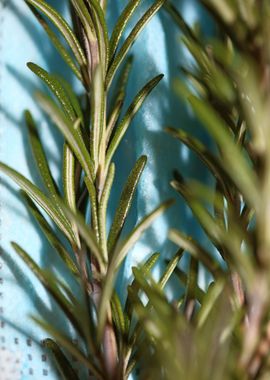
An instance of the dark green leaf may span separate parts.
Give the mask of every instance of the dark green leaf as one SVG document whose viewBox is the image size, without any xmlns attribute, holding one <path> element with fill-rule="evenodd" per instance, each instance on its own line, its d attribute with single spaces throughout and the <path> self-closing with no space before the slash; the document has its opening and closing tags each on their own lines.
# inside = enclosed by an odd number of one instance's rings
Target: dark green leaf
<svg viewBox="0 0 270 380">
<path fill-rule="evenodd" d="M 35 219 L 38 223 L 42 231 L 48 240 L 51 245 L 56 251 L 62 259 L 73 274 L 77 277 L 79 276 L 79 271 L 75 264 L 71 258 L 70 255 L 62 243 L 52 229 L 49 224 L 32 201 L 26 194 L 22 192 L 23 197 L 26 203 L 29 210 Z"/>
<path fill-rule="evenodd" d="M 74 370 L 71 365 L 70 362 L 56 343 L 51 339 L 45 339 L 43 342 L 44 347 L 48 349 L 51 353 L 56 363 L 56 365 L 60 374 L 62 379 L 65 380 L 79 380 L 79 378 Z"/>
<path fill-rule="evenodd" d="M 78 119 L 73 126 L 71 123 L 65 116 L 57 106 L 52 102 L 50 98 L 45 95 L 41 93 L 37 93 L 37 98 L 39 102 L 44 110 L 51 118 L 56 125 L 62 133 L 73 151 L 89 179 L 94 179 L 94 173 L 93 164 L 89 154 L 83 141 L 81 135 L 78 131 Z"/>
<path fill-rule="evenodd" d="M 39 22 L 44 29 L 50 39 L 52 43 L 64 60 L 74 73 L 81 82 L 83 81 L 80 71 L 70 55 L 59 39 L 49 26 L 48 24 L 42 16 L 38 13 L 34 7 L 29 4 L 28 4 L 33 13 L 36 17 Z"/>
<path fill-rule="evenodd" d="M 150 81 L 141 89 L 128 109 L 125 115 L 120 124 L 116 130 L 108 149 L 106 159 L 106 166 L 107 168 L 113 156 L 123 137 L 132 120 L 140 108 L 147 97 L 160 81 L 163 77 L 163 75 L 159 75 Z"/>
<path fill-rule="evenodd" d="M 115 247 L 116 244 L 119 238 L 124 225 L 133 200 L 136 188 L 142 173 L 146 164 L 147 160 L 146 156 L 141 156 L 135 165 L 129 176 L 121 194 L 119 204 L 116 211 L 111 227 L 108 239 L 108 250 L 110 254 Z"/>
<path fill-rule="evenodd" d="M 111 66 L 109 68 L 106 79 L 106 88 L 109 88 L 116 72 L 119 66 L 122 62 L 128 53 L 131 47 L 140 33 L 143 29 L 162 6 L 166 0 L 157 0 L 147 11 L 144 15 L 135 26 L 123 44 L 121 48 L 116 56 L 112 62 Z"/>
<path fill-rule="evenodd" d="M 12 242 L 12 246 L 16 252 L 38 279 L 58 304 L 70 321 L 79 333 L 83 336 L 83 332 L 82 327 L 79 322 L 76 314 L 72 307 L 72 306 L 64 296 L 59 290 L 52 276 L 48 276 L 48 274 L 43 271 L 25 251 L 16 243 Z"/>
<path fill-rule="evenodd" d="M 130 0 L 121 14 L 118 19 L 112 33 L 110 40 L 110 59 L 112 59 L 116 51 L 122 35 L 130 19 L 134 13 L 134 12 L 138 6 L 140 4 L 141 0 Z"/>
<path fill-rule="evenodd" d="M 172 241 L 184 250 L 190 253 L 193 257 L 202 262 L 214 277 L 218 276 L 222 276 L 223 272 L 218 262 L 218 260 L 214 260 L 210 254 L 201 246 L 193 239 L 189 236 L 185 235 L 179 231 L 171 230 L 169 236 Z"/>
<path fill-rule="evenodd" d="M 57 207 L 53 201 L 48 198 L 34 185 L 27 179 L 13 169 L 2 163 L 0 163 L 0 170 L 11 178 L 19 185 L 21 189 L 25 191 L 29 197 L 37 203 L 51 218 L 56 224 L 62 232 L 66 235 L 70 242 L 77 244 L 77 242 L 70 225 L 66 219 L 59 211 Z"/>
<path fill-rule="evenodd" d="M 86 60 L 82 49 L 77 39 L 69 25 L 67 23 L 57 11 L 45 2 L 42 0 L 24 0 L 29 4 L 36 8 L 48 17 L 54 24 L 58 29 L 61 33 L 69 45 L 81 67 L 86 65 Z"/>
<path fill-rule="evenodd" d="M 243 154 L 235 143 L 227 127 L 224 122 L 207 103 L 194 96 L 190 96 L 189 100 L 195 112 L 203 123 L 205 127 L 216 141 L 222 153 L 223 159 L 223 168 L 236 184 L 242 192 L 249 203 L 254 206 L 257 205 L 258 197 L 258 178 L 248 163 Z"/>
</svg>

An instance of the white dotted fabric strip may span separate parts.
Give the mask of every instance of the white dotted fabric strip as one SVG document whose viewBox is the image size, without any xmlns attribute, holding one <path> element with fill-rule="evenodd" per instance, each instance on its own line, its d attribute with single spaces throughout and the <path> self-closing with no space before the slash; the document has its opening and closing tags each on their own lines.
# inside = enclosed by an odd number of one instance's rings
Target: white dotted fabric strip
<svg viewBox="0 0 270 380">
<path fill-rule="evenodd" d="M 21 368 L 22 364 L 21 359 L 22 356 L 21 353 L 17 352 L 14 353 L 4 349 L 0 349 L 0 376 L 1 380 L 20 380 L 21 378 Z"/>
</svg>

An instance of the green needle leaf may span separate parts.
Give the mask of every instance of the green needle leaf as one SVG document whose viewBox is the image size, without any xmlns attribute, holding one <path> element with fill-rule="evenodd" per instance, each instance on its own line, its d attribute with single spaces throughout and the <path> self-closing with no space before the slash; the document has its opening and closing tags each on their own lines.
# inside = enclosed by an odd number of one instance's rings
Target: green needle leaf
<svg viewBox="0 0 270 380">
<path fill-rule="evenodd" d="M 109 143 L 110 137 L 120 115 L 124 102 L 126 94 L 126 89 L 129 77 L 133 62 L 133 57 L 131 54 L 126 60 L 123 69 L 122 69 L 118 79 L 116 87 L 117 89 L 115 97 L 115 100 L 113 105 L 112 110 L 108 119 L 107 128 L 107 143 Z"/>
<path fill-rule="evenodd" d="M 29 4 L 28 5 L 29 7 L 41 25 L 44 29 L 50 39 L 52 43 L 59 53 L 68 66 L 69 66 L 76 76 L 82 83 L 83 81 L 80 71 L 70 55 L 66 49 L 62 44 L 59 39 L 49 26 L 48 24 L 42 16 L 36 11 L 34 7 Z"/>
<path fill-rule="evenodd" d="M 113 156 L 123 137 L 132 120 L 144 102 L 147 97 L 151 92 L 157 85 L 163 77 L 163 74 L 157 76 L 148 82 L 139 92 L 132 103 L 129 107 L 123 119 L 120 124 L 116 130 L 108 149 L 106 159 L 106 166 L 107 168 Z"/>
<path fill-rule="evenodd" d="M 26 193 L 22 192 L 22 195 L 26 203 L 29 210 L 39 225 L 42 231 L 51 245 L 56 251 L 73 274 L 77 277 L 79 276 L 79 271 L 75 264 L 71 258 L 70 255 L 50 226 L 49 224 L 29 197 Z"/>
<path fill-rule="evenodd" d="M 171 276 L 174 272 L 179 262 L 183 256 L 184 250 L 181 248 L 169 262 L 159 282 L 161 289 L 162 289 L 165 287 Z"/>
<path fill-rule="evenodd" d="M 90 146 L 91 156 L 94 162 L 95 166 L 95 173 L 97 170 L 99 164 L 104 165 L 105 156 L 103 157 L 105 153 L 106 133 L 106 117 L 105 112 L 106 108 L 105 101 L 105 96 L 103 79 L 101 70 L 101 66 L 98 65 L 94 73 L 93 82 L 93 94 L 91 98 L 91 122 L 92 126 L 91 133 Z"/>
<path fill-rule="evenodd" d="M 153 4 L 139 21 L 133 29 L 123 44 L 120 50 L 112 62 L 107 74 L 106 81 L 106 88 L 109 88 L 117 70 L 120 65 L 128 53 L 131 47 L 143 29 L 151 19 L 158 11 L 162 6 L 165 0 L 158 0 Z"/>
<path fill-rule="evenodd" d="M 29 62 L 27 65 L 29 69 L 39 77 L 48 86 L 59 101 L 63 109 L 71 121 L 75 121 L 76 117 L 74 110 L 70 101 L 64 89 L 59 81 L 45 70 L 33 63 Z"/>
<path fill-rule="evenodd" d="M 195 112 L 203 123 L 205 127 L 213 137 L 221 150 L 224 162 L 223 168 L 241 190 L 246 199 L 251 205 L 256 207 L 258 203 L 258 193 L 257 189 L 259 188 L 258 179 L 245 159 L 239 148 L 235 143 L 227 127 L 223 121 L 207 103 L 194 96 L 190 96 L 189 100 Z M 235 165 L 236 161 L 238 165 Z"/>
<path fill-rule="evenodd" d="M 42 342 L 44 347 L 50 351 L 56 363 L 56 365 L 60 374 L 61 374 L 61 378 L 64 380 L 79 380 L 79 378 L 74 370 L 71 365 L 70 362 L 56 343 L 51 339 L 46 339 Z"/>
<path fill-rule="evenodd" d="M 51 99 L 42 93 L 38 92 L 36 96 L 41 106 L 44 110 L 51 118 L 56 125 L 62 133 L 70 146 L 85 172 L 89 179 L 93 179 L 94 175 L 93 164 L 89 154 L 78 130 L 77 121 L 74 126 L 70 122 L 51 100 Z"/>
<path fill-rule="evenodd" d="M 195 258 L 203 263 L 208 270 L 212 273 L 214 277 L 218 276 L 222 276 L 223 272 L 217 260 L 214 260 L 209 253 L 194 240 L 190 237 L 184 234 L 179 231 L 171 230 L 169 234 L 169 238 L 176 244 L 184 250 L 188 252 Z"/>
<path fill-rule="evenodd" d="M 153 221 L 158 217 L 175 202 L 172 200 L 168 200 L 159 206 L 148 215 L 138 224 L 121 245 L 119 249 L 115 249 L 114 253 L 113 253 L 111 262 L 117 269 L 124 259 L 126 255 L 129 251 L 135 244 L 140 238 L 147 228 L 149 228 Z"/>
<path fill-rule="evenodd" d="M 130 19 L 134 13 L 134 12 L 138 6 L 140 4 L 141 0 L 130 0 L 127 5 L 121 14 L 117 21 L 112 33 L 110 41 L 110 59 L 112 59 L 115 54 L 122 35 Z"/>
<path fill-rule="evenodd" d="M 201 143 L 201 142 L 184 131 L 179 129 L 178 130 L 171 128 L 166 128 L 167 132 L 178 139 L 190 149 L 195 153 L 196 153 L 201 160 L 207 167 L 213 175 L 224 191 L 225 194 L 228 194 L 229 190 L 226 184 L 230 179 L 227 174 L 224 170 L 220 161 L 218 157 L 216 157 L 210 152 L 208 148 Z"/>
<path fill-rule="evenodd" d="M 99 223 L 100 239 L 100 243 L 105 261 L 108 261 L 107 240 L 106 227 L 107 214 L 106 216 L 107 211 L 107 207 L 110 193 L 114 178 L 115 172 L 115 165 L 111 163 L 107 177 L 101 197 L 99 204 L 98 214 L 99 216 Z"/>
<path fill-rule="evenodd" d="M 64 211 L 68 218 L 69 218 L 70 222 L 75 224 L 80 234 L 84 240 L 91 252 L 95 257 L 100 266 L 100 271 L 104 274 L 105 263 L 101 248 L 100 247 L 90 226 L 87 225 L 84 220 L 82 216 L 77 213 L 76 215 L 72 210 L 71 210 L 63 205 L 62 208 L 63 206 Z"/>
<path fill-rule="evenodd" d="M 103 378 L 101 374 L 99 369 L 89 360 L 73 342 L 69 337 L 65 335 L 57 329 L 53 328 L 53 326 L 52 326 L 46 322 L 36 317 L 32 316 L 31 319 L 50 335 L 66 349 L 69 353 L 94 374 L 97 380 L 103 380 Z"/>
<path fill-rule="evenodd" d="M 53 179 L 52 176 L 45 153 L 42 146 L 35 122 L 30 112 L 26 110 L 25 114 L 25 118 L 30 140 L 32 150 L 39 172 L 44 183 L 46 187 L 56 204 L 57 204 L 57 197 L 59 196 L 59 192 Z"/>
<path fill-rule="evenodd" d="M 126 325 L 125 318 L 120 300 L 116 292 L 114 292 L 111 302 L 112 310 L 112 314 L 113 320 L 116 326 L 116 328 L 118 332 L 119 337 L 122 337 L 126 332 Z"/>
<path fill-rule="evenodd" d="M 42 0 L 24 0 L 29 4 L 36 8 L 49 18 L 52 23 L 56 26 L 67 42 L 75 56 L 80 66 L 85 66 L 87 62 L 85 56 L 81 47 L 77 39 L 72 30 L 68 24 L 57 11 Z"/>
<path fill-rule="evenodd" d="M 7 175 L 12 179 L 19 185 L 21 189 L 25 191 L 29 197 L 37 203 L 51 218 L 63 233 L 64 233 L 71 243 L 78 244 L 72 230 L 70 223 L 66 219 L 59 211 L 57 207 L 53 201 L 48 198 L 34 185 L 30 181 L 20 174 L 13 169 L 3 163 L 0 163 L 0 170 Z"/>
<path fill-rule="evenodd" d="M 108 252 L 111 253 L 115 247 L 119 238 L 124 225 L 131 206 L 138 183 L 147 161 L 147 156 L 141 156 L 136 163 L 128 178 L 121 195 L 120 198 L 119 204 L 116 211 L 111 227 L 108 239 Z"/>
<path fill-rule="evenodd" d="M 15 251 L 25 263 L 28 267 L 35 275 L 45 288 L 58 304 L 61 308 L 66 316 L 68 317 L 70 321 L 79 333 L 83 336 L 83 333 L 79 322 L 76 315 L 73 310 L 71 305 L 64 296 L 59 290 L 52 276 L 48 276 L 48 274 L 44 272 L 26 252 L 17 244 L 13 242 L 11 244 Z"/>
</svg>

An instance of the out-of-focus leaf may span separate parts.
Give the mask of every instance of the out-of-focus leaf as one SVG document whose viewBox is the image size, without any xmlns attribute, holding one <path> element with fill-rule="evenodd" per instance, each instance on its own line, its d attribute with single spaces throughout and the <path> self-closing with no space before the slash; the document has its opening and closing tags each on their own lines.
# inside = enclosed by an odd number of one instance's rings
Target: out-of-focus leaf
<svg viewBox="0 0 270 380">
<path fill-rule="evenodd" d="M 201 143 L 201 142 L 184 131 L 179 129 L 178 130 L 170 128 L 165 129 L 172 135 L 178 139 L 189 148 L 198 155 L 198 156 L 211 172 L 214 176 L 224 191 L 225 195 L 229 193 L 229 189 L 227 184 L 230 180 L 227 174 L 224 170 L 218 157 L 216 157 L 210 152 L 208 148 Z"/>
<path fill-rule="evenodd" d="M 130 319 L 134 306 L 135 306 L 130 297 L 130 291 L 131 291 L 133 295 L 137 295 L 139 291 L 140 288 L 138 283 L 137 283 L 135 279 L 134 278 L 132 282 L 128 287 L 128 293 L 125 308 L 125 312 L 129 317 Z M 141 271 L 143 272 L 145 276 L 147 276 L 158 260 L 160 256 L 160 254 L 159 253 L 155 253 L 151 255 L 141 267 Z"/>
<path fill-rule="evenodd" d="M 235 143 L 227 127 L 221 119 L 207 103 L 194 96 L 190 96 L 189 100 L 195 112 L 203 123 L 205 127 L 216 141 L 222 153 L 223 159 L 223 168 L 236 184 L 239 188 L 247 200 L 251 205 L 256 207 L 258 199 L 258 180 L 256 175 L 250 166 L 237 145 Z"/>
<path fill-rule="evenodd" d="M 92 363 L 88 357 L 86 357 L 84 353 L 78 348 L 76 346 L 69 337 L 65 335 L 57 329 L 56 329 L 48 323 L 36 317 L 32 316 L 32 320 L 44 330 L 51 336 L 69 352 L 75 358 L 88 369 L 91 371 L 98 380 L 103 380 L 101 372 L 96 365 Z"/>
<path fill-rule="evenodd" d="M 184 250 L 188 252 L 198 260 L 201 261 L 214 277 L 218 276 L 222 276 L 223 272 L 218 262 L 218 260 L 214 260 L 209 253 L 194 240 L 190 237 L 185 235 L 179 231 L 171 230 L 169 236 L 171 240 Z"/>
<path fill-rule="evenodd" d="M 116 326 L 119 336 L 121 336 L 125 335 L 126 331 L 126 325 L 125 318 L 120 300 L 117 294 L 115 292 L 112 297 L 111 303 L 112 307 L 112 312 L 113 320 Z"/>
<path fill-rule="evenodd" d="M 56 365 L 61 376 L 63 380 L 79 380 L 79 379 L 75 371 L 72 367 L 69 360 L 68 359 L 64 354 L 58 345 L 51 339 L 45 339 L 43 342 L 43 346 L 50 351 L 56 363 Z"/>
<path fill-rule="evenodd" d="M 162 290 L 166 285 L 172 274 L 174 273 L 175 269 L 177 266 L 183 255 L 184 251 L 181 247 L 174 256 L 168 263 L 166 268 L 162 275 L 161 280 L 160 278 L 159 283 Z"/>
</svg>

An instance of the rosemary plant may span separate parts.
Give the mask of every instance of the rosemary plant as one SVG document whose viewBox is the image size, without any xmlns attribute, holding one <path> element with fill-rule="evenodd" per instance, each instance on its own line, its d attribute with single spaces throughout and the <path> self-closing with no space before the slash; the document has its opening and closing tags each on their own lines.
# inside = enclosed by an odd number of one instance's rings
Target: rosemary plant
<svg viewBox="0 0 270 380">
<path fill-rule="evenodd" d="M 70 355 L 75 357 L 92 379 L 126 379 L 137 370 L 140 379 L 189 380 L 250 380 L 270 378 L 270 322 L 270 254 L 270 135 L 269 131 L 270 77 L 269 23 L 270 5 L 269 0 L 200 0 L 216 25 L 216 38 L 205 37 L 199 26 L 190 27 L 170 1 L 156 0 L 134 27 L 126 39 L 121 37 L 140 0 L 131 0 L 120 16 L 110 38 L 106 24 L 106 1 L 88 0 L 70 0 L 73 28 L 44 0 L 25 0 L 28 5 L 73 73 L 82 84 L 83 96 L 79 98 L 69 84 L 33 63 L 27 64 L 31 71 L 40 78 L 51 91 L 52 97 L 38 91 L 36 96 L 41 106 L 64 136 L 62 181 L 63 194 L 54 181 L 38 133 L 38 128 L 29 111 L 25 113 L 33 155 L 46 189 L 45 193 L 13 169 L 1 163 L 0 169 L 18 183 L 28 207 L 44 234 L 63 261 L 77 285 L 80 296 L 58 276 L 41 269 L 18 244 L 12 243 L 16 252 L 25 261 L 58 304 L 79 338 L 76 346 L 69 336 L 38 317 L 33 318 L 51 336 L 43 343 L 52 352 L 62 379 L 79 379 L 80 375 L 70 364 Z M 122 232 L 146 159 L 143 155 L 138 159 L 125 184 L 110 229 L 107 234 L 107 204 L 112 191 L 115 169 L 113 157 L 127 129 L 146 98 L 161 79 L 161 74 L 149 81 L 135 97 L 125 114 L 121 117 L 132 60 L 129 51 L 134 41 L 148 22 L 163 5 L 182 32 L 182 42 L 193 58 L 192 64 L 181 68 L 183 79 L 176 81 L 175 89 L 185 100 L 210 137 L 212 149 L 184 130 L 168 127 L 167 132 L 186 146 L 202 161 L 214 179 L 212 188 L 193 180 L 185 180 L 179 171 L 175 171 L 172 186 L 188 204 L 209 240 L 208 246 L 177 230 L 170 231 L 169 237 L 177 246 L 177 252 L 168 262 L 158 281 L 150 273 L 160 255 L 155 253 L 138 268 L 133 268 L 134 279 L 128 287 L 126 302 L 122 305 L 115 289 L 117 273 L 130 249 L 153 220 L 169 206 L 171 202 L 164 203 L 143 219 L 125 238 Z M 169 299 L 166 286 L 173 273 L 179 281 L 180 299 L 172 295 Z M 209 282 L 205 287 L 199 280 L 202 270 L 208 274 Z M 184 257 L 188 259 L 188 268 L 184 271 L 178 263 Z M 118 78 L 115 93 L 110 88 L 117 74 Z M 53 220 L 57 230 L 49 224 L 44 212 Z"/>
<path fill-rule="evenodd" d="M 43 0 L 25 0 L 27 4 L 74 75 L 80 81 L 82 90 L 80 97 L 64 79 L 48 72 L 34 63 L 28 63 L 29 69 L 42 80 L 51 92 L 51 97 L 41 91 L 35 94 L 42 109 L 64 136 L 62 179 L 63 193 L 54 180 L 39 136 L 38 127 L 29 111 L 24 112 L 30 143 L 37 168 L 44 183 L 45 191 L 41 190 L 34 184 L 13 169 L 2 163 L 0 169 L 18 184 L 28 207 L 47 239 L 63 261 L 77 285 L 76 291 L 59 277 L 40 268 L 23 248 L 13 241 L 12 246 L 37 277 L 57 303 L 77 334 L 79 343 L 75 345 L 69 336 L 38 317 L 33 317 L 34 321 L 49 333 L 50 338 L 43 342 L 53 355 L 62 378 L 78 380 L 79 376 L 70 363 L 69 355 L 75 357 L 92 379 L 126 379 L 134 368 L 134 356 L 137 351 L 136 338 L 131 321 L 133 313 L 133 305 L 128 296 L 124 312 L 115 288 L 116 277 L 120 267 L 129 251 L 149 225 L 170 205 L 170 201 L 161 205 L 144 218 L 126 237 L 122 238 L 121 234 L 132 203 L 136 187 L 146 163 L 145 155 L 139 158 L 126 181 L 110 229 L 107 234 L 107 205 L 113 186 L 115 172 L 114 155 L 126 131 L 145 100 L 161 79 L 162 75 L 154 77 L 140 90 L 122 117 L 122 109 L 126 94 L 126 87 L 133 60 L 129 53 L 131 47 L 142 30 L 163 5 L 164 0 L 155 1 L 133 28 L 127 38 L 123 40 L 123 33 L 133 13 L 140 4 L 140 0 L 131 0 L 122 12 L 109 38 L 106 20 L 106 1 L 88 0 L 73 0 L 69 2 L 73 23 L 72 28 L 56 10 Z M 115 92 L 109 91 L 117 74 L 118 78 Z M 154 255 L 145 265 L 149 269 L 158 255 Z M 57 230 L 48 222 L 44 213 L 51 218 Z M 136 291 L 137 287 L 134 283 L 130 287 Z"/>
</svg>

